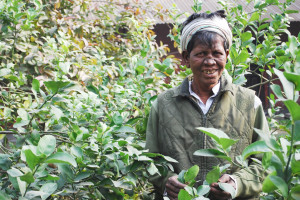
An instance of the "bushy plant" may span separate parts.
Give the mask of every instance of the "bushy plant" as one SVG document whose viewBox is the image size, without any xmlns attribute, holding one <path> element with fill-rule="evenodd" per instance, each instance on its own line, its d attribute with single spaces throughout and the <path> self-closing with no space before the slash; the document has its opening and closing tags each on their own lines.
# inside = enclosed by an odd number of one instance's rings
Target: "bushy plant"
<svg viewBox="0 0 300 200">
<path fill-rule="evenodd" d="M 164 174 L 174 160 L 159 154 L 148 153 L 144 148 L 145 134 L 150 107 L 158 92 L 169 85 L 165 83 L 164 78 L 173 75 L 177 60 L 167 56 L 167 47 L 163 45 L 156 45 L 155 34 L 152 30 L 155 21 L 149 18 L 145 21 L 144 15 L 160 11 L 151 2 L 145 3 L 132 2 L 128 4 L 111 1 L 104 2 L 78 1 L 5 0 L 0 3 L 1 37 L 0 47 L 1 55 L 0 82 L 1 90 L 0 104 L 1 142 L 0 166 L 1 170 L 0 195 L 5 199 L 56 199 L 60 198 L 71 199 L 129 199 L 150 198 L 152 189 L 147 178 L 149 174 Z"/>
</svg>

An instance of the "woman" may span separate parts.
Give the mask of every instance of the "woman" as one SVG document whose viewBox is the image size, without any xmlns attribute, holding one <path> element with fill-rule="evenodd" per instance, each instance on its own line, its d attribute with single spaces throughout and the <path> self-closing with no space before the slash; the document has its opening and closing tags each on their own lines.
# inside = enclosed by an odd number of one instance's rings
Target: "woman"
<svg viewBox="0 0 300 200">
<path fill-rule="evenodd" d="M 232 41 L 232 34 L 224 15 L 224 11 L 219 11 L 209 14 L 204 13 L 191 15 L 182 25 L 181 40 L 182 56 L 187 65 L 193 72 L 192 76 L 186 78 L 180 86 L 166 91 L 160 94 L 152 106 L 147 128 L 146 147 L 151 152 L 160 153 L 176 159 L 178 163 L 173 164 L 174 172 L 170 170 L 166 176 L 154 176 L 150 178 L 157 191 L 157 199 L 162 199 L 163 194 L 171 199 L 177 199 L 178 192 L 186 186 L 177 180 L 177 175 L 180 171 L 185 170 L 196 164 L 201 168 L 197 178 L 201 185 L 205 179 L 205 175 L 215 166 L 224 164 L 222 160 L 206 157 L 199 157 L 192 155 L 197 149 L 214 148 L 213 141 L 204 134 L 198 131 L 196 127 L 210 127 L 219 129 L 225 132 L 230 138 L 240 140 L 233 147 L 230 155 L 233 159 L 242 152 L 245 147 L 258 139 L 258 135 L 254 132 L 254 128 L 259 129 L 267 133 L 269 129 L 267 123 L 260 100 L 255 95 L 254 91 L 232 84 L 223 74 Z M 251 173 L 245 170 L 232 167 L 218 181 L 231 184 L 236 190 L 236 199 L 255 199 L 261 190 L 262 180 L 252 174 L 259 174 L 263 176 L 261 167 L 254 163 L 249 166 Z M 232 199 L 230 194 L 219 189 L 218 183 L 212 183 L 210 193 L 210 199 L 223 200 L 221 199 Z"/>
</svg>

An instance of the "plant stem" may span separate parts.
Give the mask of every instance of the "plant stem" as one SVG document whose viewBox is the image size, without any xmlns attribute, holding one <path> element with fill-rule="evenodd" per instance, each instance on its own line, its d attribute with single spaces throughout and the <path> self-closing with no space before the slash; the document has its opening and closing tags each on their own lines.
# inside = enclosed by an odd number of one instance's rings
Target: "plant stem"
<svg viewBox="0 0 300 200">
<path fill-rule="evenodd" d="M 24 196 L 25 196 L 31 184 L 32 183 L 29 183 L 26 188 L 25 193 L 24 191 Z M 34 176 L 40 165 L 41 164 L 38 164 L 32 175 L 33 176 Z"/>
<path fill-rule="evenodd" d="M 49 101 L 57 94 L 57 92 L 53 94 L 49 99 L 45 100 L 41 106 L 40 105 L 39 110 Z M 27 131 L 32 121 L 35 116 L 35 114 L 33 114 L 26 128 Z"/>
<path fill-rule="evenodd" d="M 246 87 L 250 89 L 255 87 L 269 83 L 280 79 L 278 78 L 274 78 L 276 79 L 273 79 L 260 83 L 253 85 L 249 87 Z"/>
</svg>

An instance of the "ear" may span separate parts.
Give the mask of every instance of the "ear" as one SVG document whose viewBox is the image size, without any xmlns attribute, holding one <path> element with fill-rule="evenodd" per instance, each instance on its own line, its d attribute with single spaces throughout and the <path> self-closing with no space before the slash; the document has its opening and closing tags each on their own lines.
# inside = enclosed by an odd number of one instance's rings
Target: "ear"
<svg viewBox="0 0 300 200">
<path fill-rule="evenodd" d="M 226 52 L 226 60 L 229 55 L 229 49 L 227 49 Z"/>
<path fill-rule="evenodd" d="M 189 53 L 187 51 L 183 51 L 182 54 L 183 59 L 187 66 L 189 67 Z"/>
</svg>

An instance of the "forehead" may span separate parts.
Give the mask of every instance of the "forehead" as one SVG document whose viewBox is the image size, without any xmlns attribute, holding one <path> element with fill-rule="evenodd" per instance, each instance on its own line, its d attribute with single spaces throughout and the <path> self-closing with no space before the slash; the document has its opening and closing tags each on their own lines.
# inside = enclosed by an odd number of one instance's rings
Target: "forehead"
<svg viewBox="0 0 300 200">
<path fill-rule="evenodd" d="M 210 40 L 206 40 L 200 39 L 195 40 L 194 48 L 213 48 L 211 49 L 219 48 L 217 49 L 221 48 L 224 49 L 224 40 L 221 36 L 217 35 L 216 34 L 213 38 L 212 36 Z"/>
</svg>

